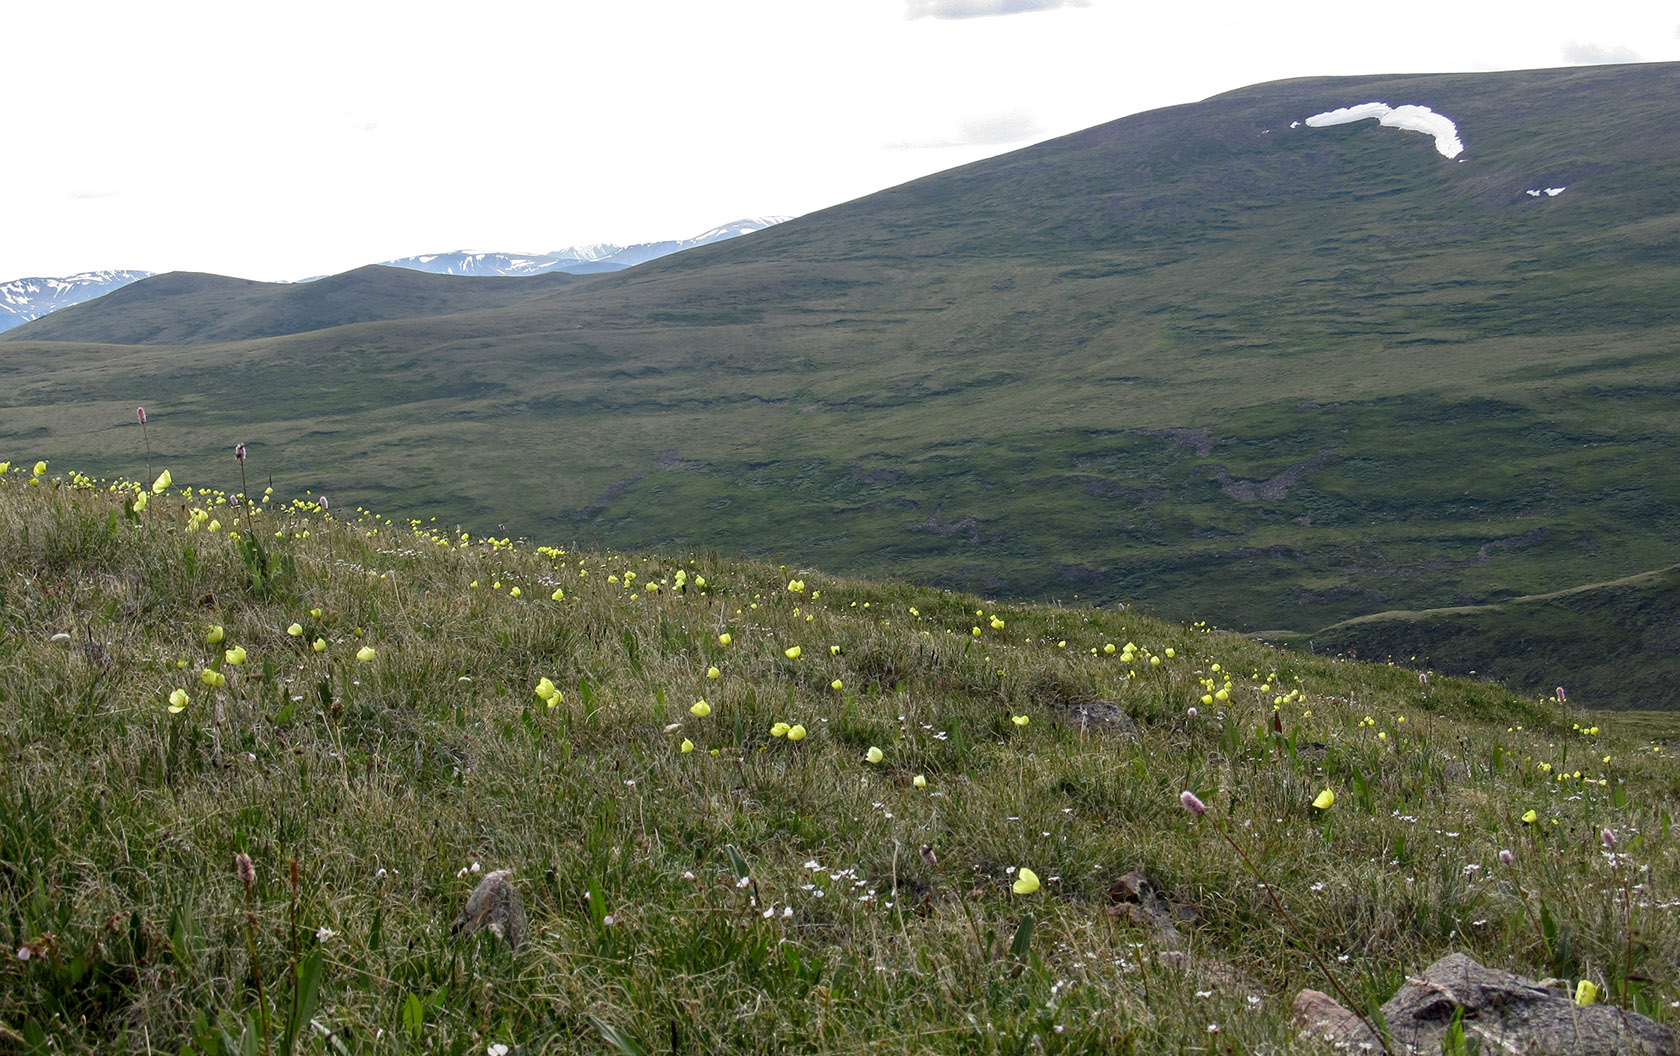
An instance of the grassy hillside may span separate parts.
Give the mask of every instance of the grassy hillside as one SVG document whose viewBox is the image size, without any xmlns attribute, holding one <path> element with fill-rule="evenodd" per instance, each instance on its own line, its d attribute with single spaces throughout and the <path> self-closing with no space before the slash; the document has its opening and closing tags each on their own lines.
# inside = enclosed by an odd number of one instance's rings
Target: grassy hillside
<svg viewBox="0 0 1680 1056">
<path fill-rule="evenodd" d="M 231 486 L 224 449 L 243 440 L 282 487 L 491 530 L 626 547 L 733 552 L 1022 598 L 1142 602 L 1174 618 L 1301 634 L 1376 611 L 1492 603 L 1673 565 L 1680 509 L 1668 479 L 1678 451 L 1671 410 L 1680 391 L 1679 219 L 1680 67 L 1653 64 L 1494 74 L 1290 80 L 1137 116 L 902 186 L 758 233 L 499 307 L 269 337 L 232 328 L 222 343 L 133 346 L 120 309 L 82 337 L 120 343 L 6 342 L 0 443 L 13 458 L 47 448 L 98 473 L 141 473 L 135 404 L 153 413 L 153 443 L 193 476 Z M 1468 149 L 1448 161 L 1427 137 L 1366 123 L 1322 129 L 1291 126 L 1315 112 L 1371 100 L 1428 105 L 1456 120 Z"/>
<path fill-rule="evenodd" d="M 267 283 L 206 274 L 177 272 L 153 277 L 143 285 L 124 287 L 101 299 L 53 312 L 7 334 L 4 339 L 139 345 L 196 345 L 294 334 L 374 321 L 421 318 L 510 305 L 565 287 L 572 277 L 558 274 L 506 279 L 440 277 L 398 268 L 371 266 L 308 283 Z"/>
<path fill-rule="evenodd" d="M 1618 717 L 1513 695 L 1493 684 L 1272 650 L 1238 637 L 1108 608 L 1027 605 L 690 553 L 659 556 L 505 543 L 265 500 L 250 524 L 215 491 L 152 492 L 15 468 L 0 481 L 0 750 L 0 939 L 0 1039 L 35 1051 L 257 1051 L 364 1052 L 833 1052 L 867 1037 L 882 1052 L 1300 1051 L 1287 1008 L 1300 987 L 1334 988 L 1374 1008 L 1413 970 L 1453 949 L 1531 977 L 1590 978 L 1611 1001 L 1667 1019 L 1680 978 L 1673 744 L 1625 734 Z M 449 929 L 483 873 L 511 868 L 530 923 L 521 949 Z M 1179 805 L 1187 789 L 1211 807 L 1198 819 Z M 234 872 L 236 854 L 254 863 L 249 887 Z M 1282 894 L 1286 921 L 1257 881 Z"/>
<path fill-rule="evenodd" d="M 1375 614 L 1325 628 L 1303 644 L 1314 649 L 1376 659 L 1389 657 L 1428 664 L 1457 673 L 1476 672 L 1515 686 L 1541 687 L 1551 675 L 1561 677 L 1570 692 L 1603 708 L 1667 708 L 1680 675 L 1680 565 L 1615 581 L 1488 605 Z"/>
</svg>

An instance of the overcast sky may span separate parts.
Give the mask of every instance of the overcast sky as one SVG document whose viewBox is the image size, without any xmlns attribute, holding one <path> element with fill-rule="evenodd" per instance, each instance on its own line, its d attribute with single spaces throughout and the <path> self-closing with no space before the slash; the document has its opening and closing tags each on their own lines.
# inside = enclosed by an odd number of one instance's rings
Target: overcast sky
<svg viewBox="0 0 1680 1056">
<path fill-rule="evenodd" d="M 906 180 L 1135 113 L 1267 80 L 1314 75 L 1508 70 L 1618 61 L 1680 61 L 1680 5 L 1662 2 L 1415 0 L 1409 3 L 1105 0 L 513 0 L 365 2 L 361 0 L 85 0 L 74 5 L 10 4 L 0 79 L 7 115 L 0 172 L 0 280 L 100 269 L 197 270 L 267 280 L 293 280 L 411 254 L 466 249 L 536 252 L 596 241 L 624 244 L 690 236 L 742 216 L 808 213 Z"/>
</svg>

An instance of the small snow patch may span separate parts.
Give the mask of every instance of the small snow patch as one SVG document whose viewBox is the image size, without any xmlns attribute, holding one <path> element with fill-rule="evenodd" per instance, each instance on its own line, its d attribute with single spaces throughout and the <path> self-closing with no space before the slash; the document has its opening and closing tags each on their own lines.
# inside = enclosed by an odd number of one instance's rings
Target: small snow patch
<svg viewBox="0 0 1680 1056">
<path fill-rule="evenodd" d="M 1465 150 L 1454 121 L 1424 106 L 1408 105 L 1393 107 L 1381 102 L 1372 102 L 1317 114 L 1305 119 L 1306 126 L 1316 128 L 1344 124 L 1366 119 L 1377 119 L 1381 125 L 1424 133 L 1434 137 L 1438 153 L 1447 158 L 1453 158 Z"/>
</svg>

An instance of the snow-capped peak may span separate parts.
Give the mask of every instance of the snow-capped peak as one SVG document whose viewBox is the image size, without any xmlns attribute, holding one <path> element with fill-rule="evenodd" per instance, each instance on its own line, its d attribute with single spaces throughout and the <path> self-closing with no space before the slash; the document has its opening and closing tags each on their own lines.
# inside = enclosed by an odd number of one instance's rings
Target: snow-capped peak
<svg viewBox="0 0 1680 1056">
<path fill-rule="evenodd" d="M 0 331 L 9 330 L 55 310 L 98 297 L 150 275 L 148 271 L 102 270 L 85 272 L 63 277 L 27 277 L 0 283 Z"/>
</svg>

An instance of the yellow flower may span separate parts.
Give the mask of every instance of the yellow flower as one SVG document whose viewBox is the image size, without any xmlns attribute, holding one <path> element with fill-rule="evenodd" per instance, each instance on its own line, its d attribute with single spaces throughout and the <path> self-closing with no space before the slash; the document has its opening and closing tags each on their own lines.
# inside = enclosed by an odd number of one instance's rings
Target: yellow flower
<svg viewBox="0 0 1680 1056">
<path fill-rule="evenodd" d="M 686 754 L 692 753 L 695 748 L 694 743 L 689 738 L 684 738 L 680 746 L 681 753 Z"/>
<path fill-rule="evenodd" d="M 1030 716 L 1024 715 L 1012 715 L 1011 720 L 1017 727 L 1024 727 L 1028 725 L 1030 721 Z"/>
<path fill-rule="evenodd" d="M 1018 870 L 1017 877 L 1012 886 L 1013 893 L 1020 895 L 1029 895 L 1039 890 L 1041 883 L 1035 872 L 1029 868 L 1023 867 Z"/>
<path fill-rule="evenodd" d="M 376 655 L 374 648 L 370 646 L 363 646 L 356 654 L 357 660 L 364 662 L 370 662 L 374 660 Z"/>
<path fill-rule="evenodd" d="M 878 764 L 882 762 L 884 758 L 884 754 L 881 749 L 875 746 L 871 746 L 868 750 L 865 757 L 868 762 L 872 764 Z"/>
<path fill-rule="evenodd" d="M 727 632 L 719 634 L 718 641 L 721 645 L 728 646 L 732 640 L 732 636 Z"/>
<path fill-rule="evenodd" d="M 1165 657 L 1172 658 L 1176 657 L 1176 651 L 1174 647 L 1169 647 L 1164 650 Z"/>
<path fill-rule="evenodd" d="M 313 618 L 318 619 L 322 618 L 324 612 L 318 607 L 310 609 L 309 613 Z"/>
<path fill-rule="evenodd" d="M 994 615 L 990 621 L 990 627 L 994 630 L 1000 630 L 1004 629 L 1006 625 L 1004 620 Z"/>
<path fill-rule="evenodd" d="M 1575 1003 L 1579 1006 L 1587 1006 L 1596 1002 L 1599 994 L 1598 987 L 1588 979 L 1581 979 L 1578 983 L 1575 993 Z"/>
<path fill-rule="evenodd" d="M 243 646 L 236 646 L 224 652 L 225 659 L 228 664 L 237 666 L 246 662 L 247 654 Z"/>
<path fill-rule="evenodd" d="M 807 729 L 801 724 L 795 724 L 787 730 L 787 739 L 790 741 L 799 741 L 803 739 L 807 736 Z"/>
<path fill-rule="evenodd" d="M 178 688 L 169 693 L 169 711 L 173 714 L 178 714 L 187 707 L 190 702 L 190 696 L 182 689 Z"/>
<path fill-rule="evenodd" d="M 1327 788 L 1321 791 L 1313 801 L 1312 806 L 1318 809 L 1323 810 L 1330 808 L 1335 803 L 1335 797 L 1333 791 Z"/>
<path fill-rule="evenodd" d="M 522 592 L 520 587 L 514 585 L 509 592 L 511 597 L 517 598 L 522 596 Z"/>
<path fill-rule="evenodd" d="M 721 671 L 715 666 L 709 666 L 705 675 L 710 679 L 717 679 L 721 677 Z"/>
<path fill-rule="evenodd" d="M 696 701 L 689 709 L 690 713 L 696 717 L 700 718 L 704 718 L 710 715 L 712 710 L 711 707 L 705 700 L 701 699 Z"/>
<path fill-rule="evenodd" d="M 1529 809 L 1522 815 L 1521 819 L 1524 824 L 1534 824 L 1538 819 L 1538 813 L 1533 809 Z"/>
<path fill-rule="evenodd" d="M 173 483 L 172 476 L 169 470 L 165 469 L 154 481 L 152 485 L 152 490 L 154 494 L 163 494 Z M 38 469 L 44 469 L 44 464 L 38 464 Z"/>
<path fill-rule="evenodd" d="M 301 637 L 303 634 L 303 629 L 299 623 L 294 622 L 287 627 L 287 635 L 294 637 Z"/>
<path fill-rule="evenodd" d="M 795 579 L 789 581 L 787 585 L 787 591 L 796 593 L 803 592 L 805 588 L 804 581 Z"/>
<path fill-rule="evenodd" d="M 560 692 L 549 677 L 543 675 L 533 691 L 538 698 L 552 706 L 554 699 Z"/>
<path fill-rule="evenodd" d="M 219 625 L 211 625 L 208 630 L 206 636 L 207 643 L 213 645 L 221 643 L 223 641 L 225 634 L 223 627 Z"/>
<path fill-rule="evenodd" d="M 831 683 L 831 689 L 835 691 L 841 691 L 843 688 L 843 682 L 839 679 L 834 679 Z"/>
<path fill-rule="evenodd" d="M 564 597 L 564 593 L 562 588 L 556 588 L 551 595 L 551 600 L 556 601 L 561 601 Z"/>
<path fill-rule="evenodd" d="M 47 462 L 43 460 L 37 462 L 33 468 L 33 476 L 38 478 L 44 475 L 47 469 Z"/>
<path fill-rule="evenodd" d="M 202 670 L 200 678 L 204 684 L 213 688 L 225 686 L 226 682 L 225 676 L 214 670 L 206 668 Z"/>
<path fill-rule="evenodd" d="M 836 656 L 840 655 L 841 651 L 841 647 L 838 645 L 830 645 L 830 651 L 831 655 Z"/>
<path fill-rule="evenodd" d="M 143 492 L 136 495 L 133 501 L 132 508 L 137 513 L 144 511 L 148 503 L 149 499 L 148 495 Z"/>
<path fill-rule="evenodd" d="M 802 648 L 796 645 L 784 650 L 784 655 L 790 659 L 798 659 L 802 653 Z"/>
<path fill-rule="evenodd" d="M 921 788 L 925 788 L 927 784 L 927 780 L 924 774 L 916 774 L 912 781 L 913 787 Z"/>
<path fill-rule="evenodd" d="M 323 639 L 317 638 L 312 643 L 312 648 L 315 653 L 325 653 L 327 645 Z"/>
<path fill-rule="evenodd" d="M 1103 653 L 1111 655 L 1117 650 L 1113 643 L 1106 643 L 1103 647 Z"/>
<path fill-rule="evenodd" d="M 791 728 L 786 722 L 777 721 L 771 728 L 770 732 L 773 737 L 779 738 L 785 736 L 790 732 Z"/>
</svg>

